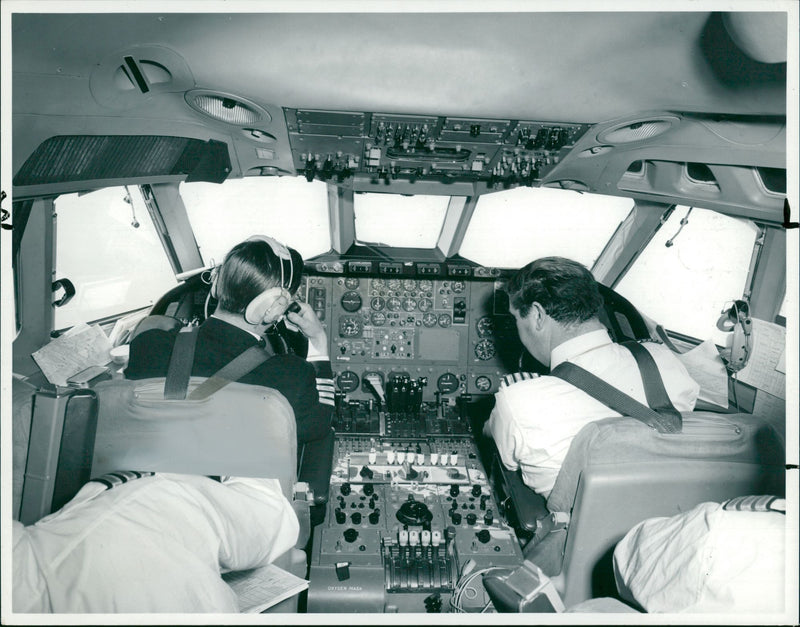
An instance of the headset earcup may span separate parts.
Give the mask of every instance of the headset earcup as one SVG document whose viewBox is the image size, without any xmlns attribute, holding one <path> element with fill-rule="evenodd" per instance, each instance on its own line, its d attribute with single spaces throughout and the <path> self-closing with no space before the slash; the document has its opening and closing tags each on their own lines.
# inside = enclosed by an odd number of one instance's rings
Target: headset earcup
<svg viewBox="0 0 800 627">
<path fill-rule="evenodd" d="M 288 306 L 290 301 L 290 296 L 282 287 L 274 287 L 263 292 L 249 303 L 244 313 L 244 320 L 250 324 L 271 323 L 278 319 L 284 312 Z"/>
</svg>

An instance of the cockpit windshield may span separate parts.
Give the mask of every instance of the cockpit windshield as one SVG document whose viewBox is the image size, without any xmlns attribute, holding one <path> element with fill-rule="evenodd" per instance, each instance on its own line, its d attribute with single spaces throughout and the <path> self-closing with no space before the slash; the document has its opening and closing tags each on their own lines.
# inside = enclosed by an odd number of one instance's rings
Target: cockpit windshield
<svg viewBox="0 0 800 627">
<path fill-rule="evenodd" d="M 480 196 L 460 250 L 460 255 L 485 266 L 513 268 L 520 267 L 539 257 L 555 255 L 571 258 L 591 268 L 616 229 L 633 208 L 633 201 L 627 198 L 599 196 L 545 188 L 534 189 L 521 187 Z"/>
<path fill-rule="evenodd" d="M 232 246 L 254 234 L 266 233 L 294 248 L 306 259 L 327 251 L 331 246 L 329 224 L 327 186 L 320 181 L 310 182 L 294 177 L 259 177 L 227 180 L 223 184 L 201 183 L 181 183 L 179 190 L 205 265 L 219 264 Z"/>
<path fill-rule="evenodd" d="M 407 196 L 392 194 L 370 193 L 359 193 L 354 195 L 355 232 L 357 243 L 389 246 L 431 249 L 435 247 L 441 232 L 450 198 L 449 196 L 424 195 Z"/>
</svg>

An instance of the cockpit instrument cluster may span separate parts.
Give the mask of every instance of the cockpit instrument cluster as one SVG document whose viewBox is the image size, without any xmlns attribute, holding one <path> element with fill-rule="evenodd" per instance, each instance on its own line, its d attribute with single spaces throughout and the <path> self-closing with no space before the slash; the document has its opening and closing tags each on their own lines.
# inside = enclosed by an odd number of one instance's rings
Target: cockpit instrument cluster
<svg viewBox="0 0 800 627">
<path fill-rule="evenodd" d="M 502 376 L 516 369 L 521 349 L 500 280 L 429 279 L 422 276 L 312 276 L 307 277 L 303 292 L 327 328 L 336 391 L 337 431 L 345 433 L 370 433 L 398 435 L 416 436 L 428 433 L 457 433 L 462 432 L 463 404 L 474 395 L 488 395 L 496 392 Z"/>
<path fill-rule="evenodd" d="M 387 181 L 401 179 L 410 181 L 445 178 L 449 180 L 482 181 L 490 186 L 535 185 L 553 169 L 588 129 L 587 124 L 415 115 L 294 109 L 286 108 L 285 113 L 295 168 L 310 181 L 314 179 L 342 183 L 357 174 Z"/>
</svg>

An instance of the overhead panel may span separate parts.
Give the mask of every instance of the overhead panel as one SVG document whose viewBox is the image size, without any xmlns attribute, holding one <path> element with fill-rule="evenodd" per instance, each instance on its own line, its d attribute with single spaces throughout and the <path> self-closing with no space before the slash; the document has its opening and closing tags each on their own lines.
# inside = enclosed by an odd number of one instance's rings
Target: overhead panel
<svg viewBox="0 0 800 627">
<path fill-rule="evenodd" d="M 343 183 L 357 175 L 365 175 L 374 179 L 415 181 L 419 180 L 481 182 L 493 187 L 522 185 L 539 186 L 542 180 L 564 157 L 587 130 L 588 124 L 423 115 L 290 109 L 285 112 L 295 168 L 310 181 L 315 179 Z"/>
</svg>

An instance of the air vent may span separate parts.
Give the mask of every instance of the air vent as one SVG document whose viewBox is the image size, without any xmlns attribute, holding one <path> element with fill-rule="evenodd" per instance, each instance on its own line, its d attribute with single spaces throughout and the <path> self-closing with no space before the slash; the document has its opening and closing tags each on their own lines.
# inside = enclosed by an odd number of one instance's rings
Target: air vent
<svg viewBox="0 0 800 627">
<path fill-rule="evenodd" d="M 631 122 L 608 129 L 600 133 L 597 137 L 598 141 L 602 143 L 615 144 L 620 144 L 636 142 L 647 140 L 662 134 L 671 129 L 673 125 L 680 121 L 676 118 L 666 117 L 658 119 L 650 119 Z"/>
<path fill-rule="evenodd" d="M 155 45 L 145 45 L 132 47 L 109 54 L 93 69 L 90 79 L 90 87 L 92 95 L 99 104 L 110 108 L 123 109 L 143 105 L 156 96 L 167 93 L 182 93 L 193 86 L 194 81 L 188 66 L 181 56 L 167 48 Z"/>
<path fill-rule="evenodd" d="M 164 66 L 156 62 L 144 60 L 138 61 L 133 57 L 126 55 L 124 64 L 119 66 L 114 75 L 114 84 L 121 90 L 128 90 L 137 89 L 142 93 L 150 92 L 151 86 L 168 83 L 172 80 L 172 75 Z"/>
<path fill-rule="evenodd" d="M 759 176 L 766 190 L 771 193 L 780 194 L 786 194 L 786 170 L 777 168 L 756 168 Z"/>
<path fill-rule="evenodd" d="M 645 167 L 644 165 L 644 161 L 638 160 L 631 163 L 627 169 L 626 173 L 628 173 L 640 175 L 644 174 Z"/>
<path fill-rule="evenodd" d="M 706 183 L 717 183 L 716 179 L 709 167 L 706 164 L 690 162 L 686 164 L 686 169 L 689 179 L 695 182 Z"/>
<path fill-rule="evenodd" d="M 218 121 L 239 126 L 247 126 L 262 122 L 271 122 L 271 116 L 262 108 L 254 103 L 230 94 L 200 90 L 194 90 L 186 93 L 185 98 L 187 103 L 195 110 Z"/>
</svg>

